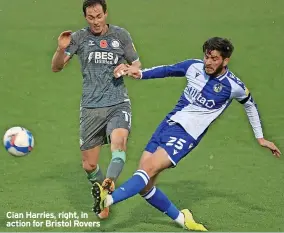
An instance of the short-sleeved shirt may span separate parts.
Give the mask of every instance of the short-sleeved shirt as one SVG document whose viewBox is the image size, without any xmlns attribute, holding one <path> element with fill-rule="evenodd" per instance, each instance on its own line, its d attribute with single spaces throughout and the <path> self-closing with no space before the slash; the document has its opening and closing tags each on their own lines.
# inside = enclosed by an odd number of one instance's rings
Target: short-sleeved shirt
<svg viewBox="0 0 284 233">
<path fill-rule="evenodd" d="M 92 33 L 89 27 L 87 27 L 75 32 L 71 36 L 71 41 L 65 52 L 71 57 L 75 54 L 78 56 L 80 62 L 83 79 L 83 83 L 81 103 L 81 107 L 90 108 L 94 108 L 112 106 L 129 100 L 129 96 L 122 77 L 117 80 L 114 76 L 114 69 L 120 64 L 126 62 L 130 64 L 135 61 L 139 60 L 139 58 L 130 35 L 128 31 L 120 27 L 112 25 L 108 25 L 109 27 L 107 33 L 101 36 L 97 36 Z"/>
</svg>

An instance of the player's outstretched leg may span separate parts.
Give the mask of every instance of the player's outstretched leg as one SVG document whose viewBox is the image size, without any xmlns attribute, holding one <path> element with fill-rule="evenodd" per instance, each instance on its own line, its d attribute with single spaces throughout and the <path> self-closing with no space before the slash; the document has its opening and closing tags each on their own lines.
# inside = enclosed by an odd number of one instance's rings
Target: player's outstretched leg
<svg viewBox="0 0 284 233">
<path fill-rule="evenodd" d="M 103 189 L 103 188 L 99 183 L 95 183 L 93 186 L 92 191 L 94 199 L 94 206 L 93 211 L 97 214 L 99 214 L 104 208 L 127 199 L 135 195 L 141 191 L 147 184 L 150 178 L 149 177 L 147 173 L 143 170 L 137 170 L 131 178 L 123 184 L 110 195 L 108 194 L 108 190 Z"/>
<path fill-rule="evenodd" d="M 147 173 L 143 170 L 137 170 L 131 178 L 123 184 L 110 195 L 108 193 L 106 189 L 105 191 L 99 183 L 95 183 L 92 190 L 95 201 L 93 210 L 97 215 L 106 207 L 119 202 L 127 199 L 133 196 L 142 191 L 146 187 L 149 182 L 150 178 Z M 189 230 L 202 231 L 207 231 L 207 229 L 201 224 L 195 222 L 189 210 L 185 210 L 179 211 L 171 201 L 167 197 L 164 193 L 155 187 L 153 187 L 144 196 L 148 203 L 149 203 L 160 211 L 165 213 L 171 218 L 178 223 L 183 227 Z"/>
<path fill-rule="evenodd" d="M 162 156 L 165 160 L 170 161 L 168 167 L 172 166 L 176 166 L 180 160 L 186 156 L 199 143 L 194 140 L 180 125 L 172 121 L 166 119 L 166 120 L 162 122 L 156 131 L 147 145 L 146 150 L 150 152 L 155 151 L 153 155 L 144 153 L 143 157 L 141 158 L 140 165 L 142 168 L 154 154 L 158 153 L 160 157 Z M 170 218 L 189 230 L 206 231 L 206 228 L 202 225 L 195 222 L 189 210 L 185 210 L 179 211 L 176 207 L 168 198 L 163 192 L 154 186 L 155 181 L 155 177 L 150 179 L 149 185 L 139 194 L 143 195 L 147 202 L 160 211 L 167 214 Z"/>
<path fill-rule="evenodd" d="M 119 202 L 127 199 L 137 194 L 146 187 L 151 177 L 155 176 L 158 173 L 164 169 L 170 166 L 171 163 L 165 155 L 165 154 L 155 153 L 149 157 L 147 161 L 143 167 L 135 172 L 132 177 L 123 184 L 110 195 L 109 196 L 107 190 L 104 190 L 99 183 L 95 183 L 92 190 L 95 201 L 93 211 L 98 214 L 106 207 Z M 148 153 L 150 152 L 145 152 Z"/>
<path fill-rule="evenodd" d="M 202 224 L 196 223 L 190 211 L 186 209 L 181 211 L 177 209 L 177 208 L 168 198 L 161 190 L 154 186 L 151 189 L 143 195 L 141 195 L 148 203 L 163 213 L 164 213 L 184 228 L 195 231 L 207 231 L 207 230 Z"/>
<path fill-rule="evenodd" d="M 171 162 L 168 158 L 166 151 L 162 149 L 158 149 L 155 153 L 152 154 L 148 152 L 144 152 L 141 160 L 145 161 L 141 164 L 140 162 L 140 169 L 136 171 L 132 177 L 127 181 L 123 184 L 110 195 L 108 195 L 108 192 L 102 188 L 102 186 L 98 183 L 93 184 L 93 194 L 95 202 L 93 211 L 97 214 L 101 212 L 103 208 L 127 199 L 137 194 L 145 188 L 151 178 L 163 170 L 171 166 Z M 151 156 L 148 156 L 146 160 L 143 159 L 145 153 L 151 154 Z"/>
</svg>

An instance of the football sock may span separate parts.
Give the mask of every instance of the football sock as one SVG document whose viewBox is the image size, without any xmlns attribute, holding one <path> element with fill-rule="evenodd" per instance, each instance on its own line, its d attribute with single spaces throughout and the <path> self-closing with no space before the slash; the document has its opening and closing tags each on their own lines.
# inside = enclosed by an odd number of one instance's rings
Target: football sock
<svg viewBox="0 0 284 233">
<path fill-rule="evenodd" d="M 98 164 L 97 165 L 96 169 L 90 172 L 87 172 L 86 170 L 88 180 L 93 184 L 96 182 L 100 183 L 101 185 L 104 179 L 104 176 Z"/>
<path fill-rule="evenodd" d="M 112 195 L 107 196 L 105 203 L 106 207 L 112 204 L 114 204 L 127 199 L 135 195 L 141 191 L 148 183 L 149 181 L 149 177 L 145 171 L 143 170 L 137 170 L 132 177 L 123 184 L 112 193 Z"/>
<path fill-rule="evenodd" d="M 126 158 L 126 154 L 125 152 L 120 150 L 117 150 L 112 152 L 112 158 L 110 163 L 108 167 L 106 177 L 109 178 L 115 182 L 120 174 L 122 170 L 125 163 Z"/>
<path fill-rule="evenodd" d="M 184 226 L 184 216 L 168 198 L 162 191 L 154 186 L 145 194 L 141 196 L 151 205 L 160 211 L 164 213 L 170 217 L 172 219 L 182 226 Z"/>
</svg>

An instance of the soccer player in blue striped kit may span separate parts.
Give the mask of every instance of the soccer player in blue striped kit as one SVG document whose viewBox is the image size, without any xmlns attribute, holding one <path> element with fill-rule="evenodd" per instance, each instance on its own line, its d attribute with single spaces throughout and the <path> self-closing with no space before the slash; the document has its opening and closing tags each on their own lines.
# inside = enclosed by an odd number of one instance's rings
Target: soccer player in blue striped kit
<svg viewBox="0 0 284 233">
<path fill-rule="evenodd" d="M 235 76 L 228 68 L 228 64 L 234 48 L 232 44 L 229 40 L 218 37 L 214 37 L 207 40 L 203 45 L 204 60 L 191 59 L 172 65 L 154 67 L 150 69 L 141 70 L 132 67 L 125 70 L 126 74 L 135 78 L 144 80 L 156 78 L 175 77 L 187 77 L 187 84 L 175 108 L 168 114 L 155 131 L 147 145 L 142 155 L 138 169 L 133 176 L 112 193 L 111 195 L 104 191 L 99 183 L 95 183 L 92 190 L 95 201 L 94 212 L 98 213 L 108 206 L 115 204 L 139 193 L 151 205 L 167 215 L 176 222 L 188 230 L 208 231 L 203 225 L 196 222 L 188 209 L 180 210 L 170 201 L 164 193 L 155 186 L 155 181 L 159 173 L 164 170 L 171 167 L 175 167 L 177 163 L 196 147 L 207 131 L 209 127 L 224 111 L 231 103 L 233 98 L 243 105 L 256 138 L 259 144 L 264 147 L 269 149 L 275 156 L 280 157 L 281 153 L 274 143 L 266 140 L 263 135 L 261 123 L 256 105 L 250 93 L 242 81 Z"/>
</svg>

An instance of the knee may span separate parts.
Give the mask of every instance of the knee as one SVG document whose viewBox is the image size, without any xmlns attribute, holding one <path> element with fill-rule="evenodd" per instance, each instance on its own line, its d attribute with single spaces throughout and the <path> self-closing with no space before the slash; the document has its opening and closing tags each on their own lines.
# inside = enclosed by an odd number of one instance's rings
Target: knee
<svg viewBox="0 0 284 233">
<path fill-rule="evenodd" d="M 149 179 L 150 179 L 155 176 L 155 175 L 159 173 L 159 170 L 157 165 L 152 161 L 151 162 L 151 158 L 149 159 L 148 159 L 144 161 L 140 164 L 139 169 L 140 169 L 146 172 L 149 177 Z"/>
<path fill-rule="evenodd" d="M 86 172 L 90 172 L 94 171 L 97 167 L 97 163 L 95 163 L 85 159 L 83 159 L 82 164 L 83 168 Z"/>
</svg>

